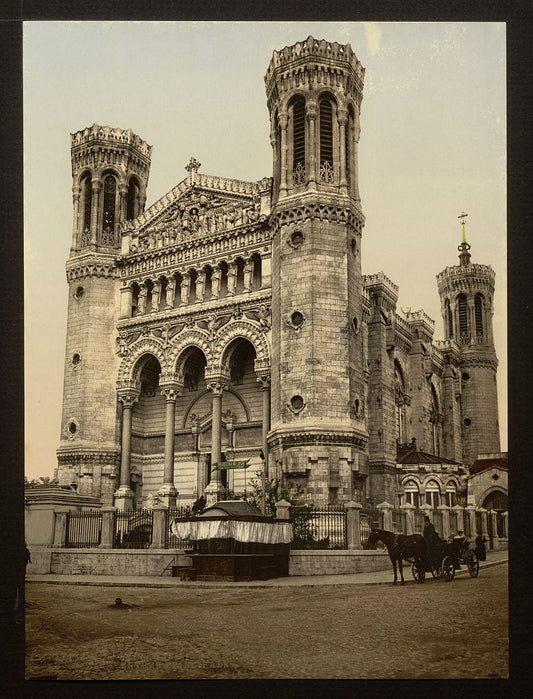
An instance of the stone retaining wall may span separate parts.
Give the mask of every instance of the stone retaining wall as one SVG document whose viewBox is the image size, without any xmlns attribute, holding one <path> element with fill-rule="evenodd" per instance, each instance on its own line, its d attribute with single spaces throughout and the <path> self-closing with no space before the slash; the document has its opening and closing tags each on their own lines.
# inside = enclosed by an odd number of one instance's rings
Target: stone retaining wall
<svg viewBox="0 0 533 699">
<path fill-rule="evenodd" d="M 392 566 L 387 552 L 371 550 L 299 550 L 290 552 L 289 576 L 306 575 L 322 575 L 351 574 L 384 570 Z"/>
</svg>

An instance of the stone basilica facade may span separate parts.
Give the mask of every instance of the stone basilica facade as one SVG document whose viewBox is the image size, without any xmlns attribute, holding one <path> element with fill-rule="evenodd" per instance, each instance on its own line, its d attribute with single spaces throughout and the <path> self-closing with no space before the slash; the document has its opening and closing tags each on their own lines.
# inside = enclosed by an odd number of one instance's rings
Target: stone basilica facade
<svg viewBox="0 0 533 699">
<path fill-rule="evenodd" d="M 470 466 L 481 453 L 500 452 L 496 378 L 497 364 L 492 335 L 494 273 L 490 266 L 472 263 L 464 235 L 458 263 L 437 274 L 445 332 L 444 341 L 434 341 L 434 322 L 422 310 L 401 315 L 397 307 L 398 287 L 381 272 L 362 275 L 361 248 L 364 220 L 359 194 L 357 156 L 364 70 L 350 46 L 309 39 L 274 53 L 265 77 L 274 176 L 250 183 L 203 174 L 193 157 L 187 167 L 187 177 L 156 203 L 144 208 L 152 147 L 129 130 L 94 125 L 71 135 L 74 217 L 71 251 L 66 265 L 69 294 L 63 408 L 57 474 L 60 484 L 76 483 L 79 492 L 124 509 L 142 506 L 156 497 L 168 505 L 188 504 L 204 493 L 210 502 L 229 491 L 241 493 L 265 460 L 268 476 L 301 485 L 309 503 L 364 502 L 455 504 Z M 249 470 L 214 468 L 223 461 L 249 461 Z"/>
</svg>

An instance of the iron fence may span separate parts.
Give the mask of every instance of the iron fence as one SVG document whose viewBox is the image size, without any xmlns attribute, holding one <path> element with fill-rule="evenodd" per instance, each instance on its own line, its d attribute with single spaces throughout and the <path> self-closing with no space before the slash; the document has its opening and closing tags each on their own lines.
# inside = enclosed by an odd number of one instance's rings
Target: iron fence
<svg viewBox="0 0 533 699">
<path fill-rule="evenodd" d="M 102 518 L 102 514 L 100 510 L 88 510 L 84 511 L 68 511 L 66 519 L 66 539 L 65 546 L 73 548 L 90 548 L 99 546 L 101 542 Z"/>
<path fill-rule="evenodd" d="M 425 512 L 422 510 L 414 510 L 414 529 L 415 533 L 422 534 L 424 527 L 424 518 Z"/>
<path fill-rule="evenodd" d="M 368 542 L 371 527 L 380 529 L 383 525 L 382 524 L 383 518 L 381 510 L 365 507 L 360 512 L 360 537 L 361 543 L 364 549 L 368 549 Z"/>
<path fill-rule="evenodd" d="M 452 536 L 456 534 L 457 534 L 458 528 L 458 515 L 457 511 L 451 510 L 450 509 L 449 515 L 450 531 L 450 535 Z"/>
<path fill-rule="evenodd" d="M 143 509 L 137 510 L 116 511 L 114 514 L 114 548 L 142 549 L 148 548 L 152 542 L 153 520 L 153 514 L 152 510 Z"/>
<path fill-rule="evenodd" d="M 293 540 L 290 548 L 297 549 L 347 549 L 346 510 L 343 505 L 334 505 L 312 506 L 305 505 L 303 506 L 292 506 L 290 510 L 290 521 L 293 531 Z"/>
<path fill-rule="evenodd" d="M 466 538 L 474 538 L 474 536 L 471 530 L 471 519 L 465 510 L 465 512 L 463 517 L 464 525 L 464 533 Z"/>
<path fill-rule="evenodd" d="M 406 512 L 397 508 L 392 509 L 392 528 L 394 533 L 400 533 L 407 534 L 406 523 Z"/>
<path fill-rule="evenodd" d="M 476 511 L 475 514 L 476 529 L 476 533 L 478 532 L 482 533 L 482 514 L 480 511 Z"/>
<path fill-rule="evenodd" d="M 190 541 L 180 539 L 170 532 L 170 527 L 174 519 L 178 519 L 189 518 L 191 515 L 191 511 L 189 507 L 182 507 L 178 508 L 169 508 L 166 513 L 165 540 L 165 548 L 178 549 L 189 548 L 193 547 Z"/>
</svg>

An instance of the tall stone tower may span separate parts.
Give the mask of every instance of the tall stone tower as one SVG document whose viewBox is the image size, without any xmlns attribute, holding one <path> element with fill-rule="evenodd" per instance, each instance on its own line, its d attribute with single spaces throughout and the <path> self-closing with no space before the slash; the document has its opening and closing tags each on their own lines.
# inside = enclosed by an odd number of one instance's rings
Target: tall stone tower
<svg viewBox="0 0 533 699">
<path fill-rule="evenodd" d="M 71 135 L 71 153 L 74 213 L 72 243 L 66 269 L 69 292 L 62 420 L 58 461 L 58 476 L 61 483 L 78 482 L 80 492 L 102 497 L 104 502 L 111 502 L 118 472 L 120 449 L 117 418 L 116 379 L 118 360 L 115 342 L 119 303 L 119 293 L 117 261 L 121 244 L 120 224 L 134 218 L 143 211 L 150 165 L 151 147 L 131 131 L 95 125 Z"/>
<path fill-rule="evenodd" d="M 497 392 L 497 361 L 494 344 L 492 323 L 495 274 L 490 266 L 471 262 L 470 247 L 466 240 L 464 214 L 462 214 L 463 238 L 458 248 L 460 264 L 446 269 L 437 275 L 437 279 L 444 325 L 445 340 L 458 346 L 459 351 L 460 405 L 462 460 L 465 464 L 472 464 L 480 453 L 494 453 L 500 451 Z"/>
<path fill-rule="evenodd" d="M 360 244 L 364 220 L 359 199 L 357 153 L 364 70 L 350 46 L 309 39 L 274 53 L 265 78 L 273 152 L 272 340 L 271 429 L 268 436 L 270 473 L 306 487 L 306 497 L 316 503 L 342 501 L 355 497 L 355 485 L 366 468 L 365 390 L 363 365 L 362 292 Z"/>
</svg>

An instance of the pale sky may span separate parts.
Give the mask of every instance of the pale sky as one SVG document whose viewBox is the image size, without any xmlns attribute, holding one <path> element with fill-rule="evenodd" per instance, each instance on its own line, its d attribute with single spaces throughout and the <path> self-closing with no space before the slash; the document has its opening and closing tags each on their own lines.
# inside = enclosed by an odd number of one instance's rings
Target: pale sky
<svg viewBox="0 0 533 699">
<path fill-rule="evenodd" d="M 506 222 L 506 67 L 504 23 L 92 22 L 24 22 L 25 304 L 26 472 L 29 478 L 53 475 L 60 432 L 67 303 L 65 269 L 72 233 L 70 134 L 95 123 L 132 130 L 153 146 L 147 207 L 187 176 L 185 166 L 192 155 L 202 163 L 202 173 L 253 181 L 272 175 L 272 152 L 269 140 L 269 120 L 263 79 L 273 52 L 308 37 L 349 44 L 366 70 L 359 149 L 360 191 L 366 222 L 363 232 L 362 264 L 365 275 L 382 271 L 400 287 L 398 309 L 422 309 L 436 321 L 435 339 L 443 339 L 436 275 L 447 266 L 458 264 L 457 245 L 462 241 L 458 214 L 468 212 L 467 235 L 473 262 L 491 265 L 496 273 L 494 332 L 499 365 L 498 380 L 502 451 L 507 449 Z"/>
</svg>

